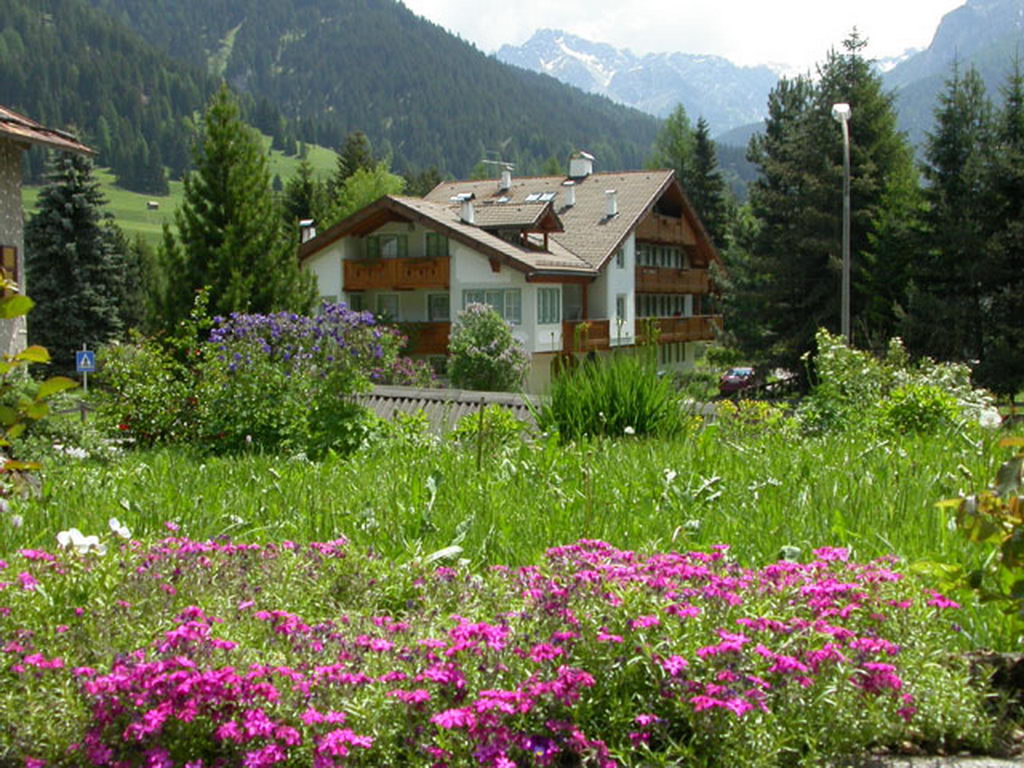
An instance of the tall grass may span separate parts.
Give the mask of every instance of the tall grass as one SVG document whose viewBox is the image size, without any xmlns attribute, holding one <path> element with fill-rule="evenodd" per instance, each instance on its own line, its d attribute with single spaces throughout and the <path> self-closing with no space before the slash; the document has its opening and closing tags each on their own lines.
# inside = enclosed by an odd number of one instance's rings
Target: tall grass
<svg viewBox="0 0 1024 768">
<path fill-rule="evenodd" d="M 539 421 L 542 428 L 558 432 L 563 440 L 576 440 L 585 436 L 621 436 L 625 434 L 670 436 L 680 430 L 679 399 L 670 377 L 659 376 L 652 348 L 640 348 L 635 351 L 622 351 L 567 369 L 553 379 L 548 400 L 541 410 Z"/>
<path fill-rule="evenodd" d="M 935 502 L 987 484 L 1004 455 L 993 437 L 936 439 L 910 437 L 890 440 L 838 435 L 796 440 L 779 429 L 736 435 L 717 425 L 696 434 L 661 440 L 607 439 L 562 446 L 552 440 L 513 446 L 487 457 L 479 472 L 475 450 L 445 441 L 381 441 L 344 460 L 247 456 L 209 460 L 174 449 L 128 456 L 109 465 L 71 464 L 49 467 L 40 497 L 12 505 L 25 520 L 21 528 L 6 528 L 0 552 L 35 546 L 53 547 L 55 533 L 73 526 L 87 534 L 105 532 L 109 517 L 117 517 L 141 537 L 162 534 L 164 522 L 174 521 L 191 537 L 231 536 L 241 541 L 327 540 L 343 534 L 359 547 L 400 562 L 458 545 L 463 556 L 478 565 L 534 563 L 546 547 L 596 537 L 626 549 L 685 549 L 727 542 L 735 559 L 752 566 L 775 560 L 782 547 L 848 546 L 860 560 L 891 553 L 907 560 L 978 564 L 984 554 L 953 531 Z M 973 641 L 999 645 L 999 623 L 993 610 L 983 618 L 966 617 Z"/>
</svg>

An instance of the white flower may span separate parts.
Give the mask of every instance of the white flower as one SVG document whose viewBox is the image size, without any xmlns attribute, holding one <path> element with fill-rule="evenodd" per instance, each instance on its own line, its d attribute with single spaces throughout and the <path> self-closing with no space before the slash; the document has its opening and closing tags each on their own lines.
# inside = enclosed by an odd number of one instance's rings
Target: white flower
<svg viewBox="0 0 1024 768">
<path fill-rule="evenodd" d="M 13 528 L 21 528 L 23 524 L 23 517 L 18 514 L 12 514 L 10 518 L 10 523 Z"/>
<path fill-rule="evenodd" d="M 95 535 L 84 536 L 77 528 L 72 528 L 66 531 L 62 531 L 57 534 L 57 540 L 60 547 L 66 549 L 70 547 L 74 548 L 78 554 L 86 554 L 93 551 L 101 555 L 106 554 L 106 546 L 100 542 L 99 537 Z"/>
<path fill-rule="evenodd" d="M 127 526 L 120 523 L 116 517 L 111 517 L 108 522 L 111 531 L 117 536 L 124 539 L 130 539 L 131 533 Z"/>
<path fill-rule="evenodd" d="M 664 471 L 666 485 L 671 484 L 677 476 L 677 472 L 670 468 L 666 468 Z"/>
<path fill-rule="evenodd" d="M 1001 426 L 1002 419 L 997 409 L 989 407 L 983 409 L 979 415 L 979 423 L 983 428 L 990 429 L 995 429 Z"/>
<path fill-rule="evenodd" d="M 635 434 L 635 430 L 632 426 L 628 426 L 624 428 L 624 433 L 627 435 L 633 435 Z"/>
</svg>

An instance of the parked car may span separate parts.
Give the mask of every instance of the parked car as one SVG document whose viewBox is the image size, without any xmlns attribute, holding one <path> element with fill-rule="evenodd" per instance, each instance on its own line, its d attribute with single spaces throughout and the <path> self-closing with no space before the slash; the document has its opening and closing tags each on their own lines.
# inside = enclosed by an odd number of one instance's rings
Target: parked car
<svg viewBox="0 0 1024 768">
<path fill-rule="evenodd" d="M 730 396 L 750 387 L 756 385 L 757 381 L 756 373 L 754 367 L 733 367 L 727 370 L 721 377 L 719 383 L 719 391 L 721 396 Z"/>
</svg>

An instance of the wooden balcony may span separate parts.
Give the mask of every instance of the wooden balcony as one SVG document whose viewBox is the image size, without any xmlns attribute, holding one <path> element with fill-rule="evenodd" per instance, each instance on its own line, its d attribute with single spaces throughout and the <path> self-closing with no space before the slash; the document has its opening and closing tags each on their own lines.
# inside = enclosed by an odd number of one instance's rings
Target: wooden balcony
<svg viewBox="0 0 1024 768">
<path fill-rule="evenodd" d="M 637 266 L 635 272 L 635 289 L 637 293 L 686 294 L 706 294 L 710 292 L 710 280 L 708 270 L 704 269 L 680 269 L 645 266 Z"/>
<path fill-rule="evenodd" d="M 451 322 L 407 322 L 399 324 L 400 330 L 408 336 L 409 342 L 404 354 L 434 355 L 448 355 L 448 344 Z"/>
<path fill-rule="evenodd" d="M 402 290 L 431 289 L 447 290 L 449 286 L 449 276 L 450 258 L 388 258 L 386 259 L 352 260 L 343 260 L 343 287 L 345 291 L 380 290 L 398 291 Z"/>
<path fill-rule="evenodd" d="M 655 243 L 692 246 L 696 245 L 696 237 L 693 231 L 683 218 L 672 217 L 661 214 L 652 213 L 641 222 L 636 231 L 636 240 Z"/>
<path fill-rule="evenodd" d="M 563 322 L 563 351 L 570 353 L 610 349 L 611 344 L 611 321 L 607 319 L 599 320 L 594 319 L 585 321 Z M 587 326 L 579 332 L 579 339 L 577 342 L 577 326 Z"/>
<path fill-rule="evenodd" d="M 647 328 L 652 324 L 657 332 L 657 340 L 659 344 L 714 340 L 722 328 L 722 317 L 718 315 L 698 315 L 700 316 L 682 317 L 636 318 L 636 335 L 638 343 L 644 343 Z"/>
</svg>

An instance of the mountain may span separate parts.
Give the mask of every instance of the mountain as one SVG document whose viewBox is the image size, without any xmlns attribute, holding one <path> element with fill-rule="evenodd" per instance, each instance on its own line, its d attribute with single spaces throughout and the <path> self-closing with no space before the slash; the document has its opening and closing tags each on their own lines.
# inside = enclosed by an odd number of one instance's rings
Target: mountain
<svg viewBox="0 0 1024 768">
<path fill-rule="evenodd" d="M 268 101 L 295 125 L 298 138 L 337 148 L 349 131 L 364 130 L 379 153 L 390 154 L 399 171 L 433 166 L 458 176 L 466 176 L 483 157 L 497 157 L 517 164 L 517 172 L 529 172 L 554 159 L 562 164 L 573 149 L 588 148 L 606 170 L 641 166 L 657 133 L 658 121 L 642 113 L 568 87 L 552 79 L 502 64 L 440 27 L 413 14 L 397 0 L 87 0 L 96 8 L 137 33 L 160 51 L 180 61 L 202 61 L 240 92 Z"/>
<path fill-rule="evenodd" d="M 778 80 L 778 74 L 768 67 L 740 67 L 721 57 L 673 53 L 655 53 L 638 56 L 627 49 L 619 49 L 604 43 L 595 43 L 559 30 L 541 29 L 521 46 L 504 45 L 495 55 L 499 60 L 531 71 L 544 73 L 589 92 L 601 95 L 660 117 L 667 116 L 678 103 L 682 103 L 693 120 L 703 115 L 716 135 L 764 118 L 768 93 Z"/>
<path fill-rule="evenodd" d="M 1024 0 L 968 0 L 964 5 L 949 12 L 942 19 L 928 48 L 906 59 L 885 74 L 884 81 L 887 87 L 896 91 L 901 129 L 906 130 L 915 144 L 920 144 L 933 123 L 933 113 L 946 80 L 951 76 L 954 61 L 962 68 L 974 66 L 985 81 L 990 95 L 996 98 L 1024 44 Z"/>
</svg>

